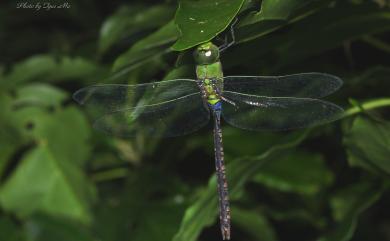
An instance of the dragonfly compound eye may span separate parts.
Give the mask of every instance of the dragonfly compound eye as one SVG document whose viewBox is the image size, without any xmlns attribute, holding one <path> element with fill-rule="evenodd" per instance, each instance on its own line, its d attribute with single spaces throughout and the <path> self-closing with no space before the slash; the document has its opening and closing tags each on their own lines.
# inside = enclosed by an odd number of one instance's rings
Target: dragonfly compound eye
<svg viewBox="0 0 390 241">
<path fill-rule="evenodd" d="M 219 51 L 218 47 L 213 44 L 209 42 L 210 43 L 201 44 L 203 45 L 198 46 L 194 52 L 194 57 L 196 62 L 201 65 L 210 64 L 214 63 L 218 61 L 219 61 Z"/>
</svg>

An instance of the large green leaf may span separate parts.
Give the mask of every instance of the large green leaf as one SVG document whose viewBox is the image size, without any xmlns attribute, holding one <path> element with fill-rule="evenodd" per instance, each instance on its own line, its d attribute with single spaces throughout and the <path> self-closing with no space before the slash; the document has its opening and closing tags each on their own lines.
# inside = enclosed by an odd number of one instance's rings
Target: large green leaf
<svg viewBox="0 0 390 241">
<path fill-rule="evenodd" d="M 187 209 L 184 216 L 180 227 L 173 240 L 176 241 L 191 241 L 196 240 L 203 228 L 209 226 L 214 223 L 218 212 L 216 188 L 216 178 L 214 175 L 209 181 L 208 188 L 202 192 L 201 196 Z M 287 137 L 287 141 L 282 144 L 273 146 L 261 155 L 257 156 L 241 158 L 234 160 L 226 166 L 229 185 L 231 195 L 233 198 L 254 175 L 262 168 L 264 164 L 274 159 L 291 148 L 295 147 L 306 137 L 307 132 L 300 135 L 293 134 Z"/>
<path fill-rule="evenodd" d="M 25 107 L 18 110 L 13 114 L 15 122 L 14 125 L 35 141 L 47 143 L 47 146 L 55 157 L 57 159 L 64 163 L 70 163 L 78 165 L 82 165 L 86 160 L 90 154 L 90 143 L 87 142 L 91 133 L 91 126 L 87 121 L 85 117 L 80 110 L 72 106 L 63 110 L 59 109 L 51 112 L 41 108 L 33 107 Z"/>
<path fill-rule="evenodd" d="M 138 32 L 148 30 L 159 27 L 170 20 L 173 16 L 174 9 L 166 5 L 158 5 L 150 7 L 142 6 L 136 6 L 132 5 L 130 6 L 124 6 L 119 9 L 103 23 L 100 33 L 99 44 L 99 51 L 102 53 L 106 52 L 109 48 L 117 42 L 130 37 Z"/>
<path fill-rule="evenodd" d="M 390 12 L 385 9 L 381 9 L 373 3 L 367 2 L 357 5 L 344 3 L 340 3 L 340 6 L 336 8 L 329 8 L 315 14 L 297 23 L 280 42 L 277 46 L 277 51 L 281 57 L 277 67 L 291 64 L 303 59 L 320 53 L 326 50 L 342 45 L 344 41 L 354 40 L 365 35 L 378 33 L 386 31 L 390 29 Z M 317 26 L 322 26 L 320 31 Z"/>
<path fill-rule="evenodd" d="M 265 21 L 285 21 L 289 19 L 293 13 L 297 11 L 297 9 L 302 8 L 302 7 L 318 0 L 275 0 L 271 1 L 269 0 L 265 0 L 261 2 L 261 7 L 260 11 L 251 13 L 245 16 L 241 22 L 240 20 L 240 26 L 251 24 L 258 22 Z"/>
<path fill-rule="evenodd" d="M 237 42 L 246 42 L 261 37 L 270 33 L 289 24 L 291 24 L 313 14 L 331 2 L 330 0 L 311 0 L 307 1 L 301 0 L 290 0 L 282 1 L 279 0 L 275 1 L 262 1 L 260 11 L 256 12 L 252 12 L 243 17 L 237 28 L 238 38 Z"/>
<path fill-rule="evenodd" d="M 378 121 L 362 117 L 357 117 L 354 121 L 351 128 L 346 131 L 344 141 L 347 148 L 348 160 L 352 166 L 359 166 L 374 172 L 390 175 L 390 123 L 386 121 Z"/>
<path fill-rule="evenodd" d="M 48 115 L 34 127 L 33 133 L 36 138 L 42 141 L 47 141 L 48 147 L 57 158 L 64 163 L 81 164 L 85 163 L 86 160 L 90 153 L 90 147 L 87 141 L 89 139 L 91 132 L 91 127 L 82 112 L 74 107 L 68 107 L 62 111 L 58 111 L 52 115 Z"/>
<path fill-rule="evenodd" d="M 261 183 L 272 188 L 284 191 L 295 192 L 312 195 L 318 193 L 321 189 L 331 184 L 333 177 L 332 172 L 327 168 L 321 155 L 302 152 L 296 152 L 282 158 L 276 159 L 271 162 L 266 163 L 263 167 L 261 172 L 260 172 L 254 177 L 254 181 Z"/>
<path fill-rule="evenodd" d="M 89 208 L 92 192 L 92 188 L 83 176 L 79 169 L 69 163 L 61 163 L 44 142 L 26 154 L 18 167 L 1 188 L 0 191 L 0 205 L 6 210 L 14 212 L 21 217 L 25 217 L 37 212 L 43 212 L 52 215 L 68 217 L 87 223 L 91 220 Z"/>
<path fill-rule="evenodd" d="M 244 1 L 245 0 L 180 0 L 178 9 L 175 17 L 175 21 L 180 31 L 180 36 L 177 42 L 171 47 L 177 51 L 181 51 L 211 40 L 225 29 L 239 11 Z"/>
</svg>

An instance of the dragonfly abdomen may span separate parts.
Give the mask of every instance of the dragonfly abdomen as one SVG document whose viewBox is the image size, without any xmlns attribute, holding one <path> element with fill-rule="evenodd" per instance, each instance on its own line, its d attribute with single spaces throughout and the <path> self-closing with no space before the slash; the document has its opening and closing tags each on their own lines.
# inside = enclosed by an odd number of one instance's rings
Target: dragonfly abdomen
<svg viewBox="0 0 390 241">
<path fill-rule="evenodd" d="M 221 110 L 222 105 L 220 101 L 215 105 L 211 108 L 217 108 L 213 110 L 214 126 L 214 138 L 215 156 L 215 160 L 217 180 L 217 186 L 219 202 L 220 216 L 220 223 L 223 240 L 230 240 L 230 220 L 231 218 L 230 213 L 230 209 L 228 192 L 228 188 L 225 169 L 224 158 L 223 146 L 222 141 L 222 132 L 220 124 Z"/>
<path fill-rule="evenodd" d="M 215 111 L 221 112 L 222 110 L 222 103 L 219 99 L 215 104 L 211 104 L 209 103 L 210 108 Z"/>
</svg>

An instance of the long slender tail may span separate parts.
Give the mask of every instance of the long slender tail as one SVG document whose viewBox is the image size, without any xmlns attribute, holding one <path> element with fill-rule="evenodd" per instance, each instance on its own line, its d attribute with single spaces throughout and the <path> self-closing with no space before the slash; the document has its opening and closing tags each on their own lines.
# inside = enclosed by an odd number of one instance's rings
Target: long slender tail
<svg viewBox="0 0 390 241">
<path fill-rule="evenodd" d="M 215 158 L 216 172 L 217 176 L 217 180 L 219 199 L 220 221 L 222 236 L 223 240 L 230 240 L 230 209 L 228 192 L 228 188 L 225 171 L 224 158 L 223 146 L 222 141 L 222 132 L 220 124 L 220 120 L 221 112 L 220 110 L 213 110 L 214 124 L 214 136 Z"/>
</svg>

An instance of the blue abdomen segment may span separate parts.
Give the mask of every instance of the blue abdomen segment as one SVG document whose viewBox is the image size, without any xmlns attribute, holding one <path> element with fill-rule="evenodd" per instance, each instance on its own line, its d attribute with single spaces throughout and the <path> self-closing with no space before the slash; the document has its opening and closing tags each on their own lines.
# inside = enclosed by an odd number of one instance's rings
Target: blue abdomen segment
<svg viewBox="0 0 390 241">
<path fill-rule="evenodd" d="M 222 109 L 222 103 L 223 102 L 219 101 L 218 102 L 212 105 L 213 104 L 209 104 L 211 108 L 215 111 L 221 111 Z"/>
</svg>

